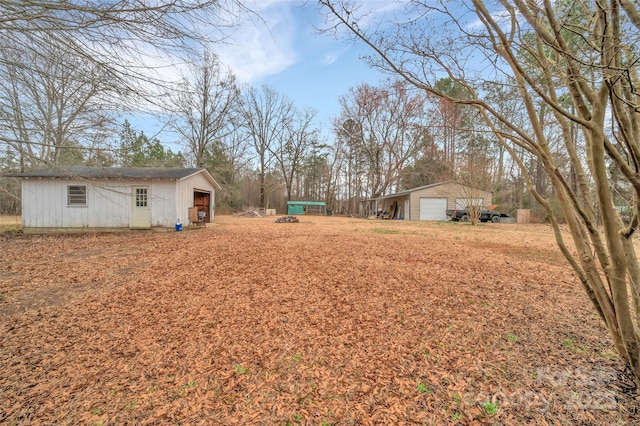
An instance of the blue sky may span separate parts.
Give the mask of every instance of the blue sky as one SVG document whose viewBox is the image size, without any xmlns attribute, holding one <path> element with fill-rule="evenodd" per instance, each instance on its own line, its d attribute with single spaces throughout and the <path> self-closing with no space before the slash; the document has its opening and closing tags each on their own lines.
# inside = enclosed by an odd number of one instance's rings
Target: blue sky
<svg viewBox="0 0 640 426">
<path fill-rule="evenodd" d="M 265 84 L 290 98 L 298 109 L 312 108 L 317 111 L 316 126 L 322 129 L 322 135 L 330 141 L 333 121 L 340 113 L 339 97 L 348 93 L 349 89 L 366 82 L 375 85 L 384 81 L 388 76 L 369 67 L 360 57 L 371 52 L 361 43 L 353 43 L 318 31 L 326 19 L 320 14 L 317 3 L 312 0 L 248 0 L 245 5 L 257 14 L 246 14 L 225 43 L 219 43 L 213 46 L 223 65 L 231 69 L 240 83 L 259 87 Z M 149 136 L 158 138 L 163 144 L 179 149 L 175 135 L 152 116 L 144 114 L 127 116 L 135 130 L 142 130 Z M 383 13 L 402 7 L 400 3 L 390 0 L 364 0 L 362 10 L 369 14 L 368 19 L 381 18 Z M 177 79 L 186 70 L 177 68 L 173 77 Z"/>
<path fill-rule="evenodd" d="M 223 63 L 231 68 L 241 82 L 258 87 L 264 84 L 269 85 L 293 100 L 298 108 L 312 107 L 318 111 L 318 124 L 326 128 L 331 126 L 332 121 L 340 112 L 338 97 L 348 93 L 348 89 L 364 82 L 378 85 L 387 76 L 371 68 L 359 57 L 370 52 L 361 44 L 353 44 L 326 34 L 319 34 L 317 28 L 323 24 L 325 18 L 320 15 L 317 4 L 313 1 L 279 0 L 255 0 L 247 5 L 257 12 L 264 22 L 259 22 L 255 17 L 245 20 L 233 34 L 230 43 L 215 47 Z M 371 11 L 373 17 L 400 5 L 389 0 L 369 0 L 364 2 L 364 7 Z"/>
<path fill-rule="evenodd" d="M 244 0 L 247 7 L 256 14 L 245 14 L 225 43 L 219 43 L 213 46 L 223 65 L 229 67 L 236 76 L 240 84 L 248 84 L 257 87 L 266 84 L 293 100 L 297 108 L 311 107 L 317 111 L 316 125 L 322 129 L 322 134 L 330 140 L 333 121 L 340 113 L 339 97 L 348 94 L 349 89 L 364 83 L 378 85 L 390 76 L 371 68 L 361 59 L 363 55 L 371 55 L 371 50 L 362 42 L 354 43 L 330 34 L 321 34 L 318 29 L 324 25 L 325 19 L 314 0 Z M 361 0 L 358 12 L 360 26 L 387 19 L 394 15 L 404 15 L 405 0 Z M 138 130 L 144 130 L 147 135 L 156 136 L 164 143 L 172 145 L 176 143 L 175 137 L 166 132 L 157 133 L 162 126 L 156 121 L 132 118 L 132 125 Z"/>
</svg>

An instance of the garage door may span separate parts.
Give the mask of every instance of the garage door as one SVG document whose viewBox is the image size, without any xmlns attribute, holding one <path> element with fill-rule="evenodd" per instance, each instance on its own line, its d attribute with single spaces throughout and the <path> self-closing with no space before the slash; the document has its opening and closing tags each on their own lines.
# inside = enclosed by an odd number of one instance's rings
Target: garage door
<svg viewBox="0 0 640 426">
<path fill-rule="evenodd" d="M 420 198 L 420 212 L 419 216 L 420 220 L 435 220 L 442 221 L 446 220 L 447 198 Z"/>
</svg>

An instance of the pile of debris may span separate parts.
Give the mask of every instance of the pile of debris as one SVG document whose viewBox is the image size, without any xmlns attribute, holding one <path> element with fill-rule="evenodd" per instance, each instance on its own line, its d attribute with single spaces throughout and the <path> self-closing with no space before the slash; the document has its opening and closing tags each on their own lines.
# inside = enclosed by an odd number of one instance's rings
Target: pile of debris
<svg viewBox="0 0 640 426">
<path fill-rule="evenodd" d="M 274 223 L 298 223 L 299 221 L 297 217 L 295 216 L 282 216 L 284 217 L 280 217 L 275 220 Z"/>
</svg>

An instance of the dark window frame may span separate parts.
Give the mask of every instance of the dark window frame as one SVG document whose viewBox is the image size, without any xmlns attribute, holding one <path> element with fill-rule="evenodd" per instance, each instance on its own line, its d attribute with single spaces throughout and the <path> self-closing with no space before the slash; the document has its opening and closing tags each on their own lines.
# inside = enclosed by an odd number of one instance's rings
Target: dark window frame
<svg viewBox="0 0 640 426">
<path fill-rule="evenodd" d="M 72 207 L 87 207 L 87 185 L 67 185 L 67 206 Z"/>
</svg>

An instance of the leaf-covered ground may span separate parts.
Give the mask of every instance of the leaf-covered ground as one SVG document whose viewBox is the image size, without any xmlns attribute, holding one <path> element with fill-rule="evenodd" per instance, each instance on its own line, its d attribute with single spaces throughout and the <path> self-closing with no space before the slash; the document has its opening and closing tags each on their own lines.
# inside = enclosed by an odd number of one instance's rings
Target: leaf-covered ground
<svg viewBox="0 0 640 426">
<path fill-rule="evenodd" d="M 301 223 L 275 224 L 272 219 L 217 217 L 213 227 L 182 232 L 29 236 L 9 232 L 0 235 L 0 424 L 112 425 L 133 424 L 347 425 L 410 424 L 636 424 L 640 418 L 636 391 L 621 361 L 616 357 L 605 330 L 554 243 L 550 228 L 543 225 L 466 224 L 371 221 L 333 217 L 301 217 Z"/>
</svg>

